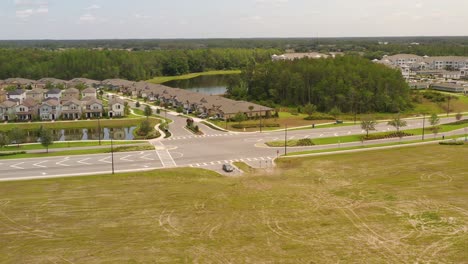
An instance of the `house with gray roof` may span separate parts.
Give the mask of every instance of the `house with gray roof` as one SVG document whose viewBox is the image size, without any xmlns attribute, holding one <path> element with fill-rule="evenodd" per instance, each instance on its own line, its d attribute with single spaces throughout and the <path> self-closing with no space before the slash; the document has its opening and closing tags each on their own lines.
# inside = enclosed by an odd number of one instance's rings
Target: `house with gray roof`
<svg viewBox="0 0 468 264">
<path fill-rule="evenodd" d="M 7 94 L 7 99 L 10 99 L 19 100 L 20 104 L 21 103 L 26 99 L 26 90 L 20 89 L 15 89 L 17 90 L 8 91 Z"/>
<path fill-rule="evenodd" d="M 102 101 L 95 98 L 84 98 L 82 101 L 83 108 L 83 112 L 85 116 L 85 118 L 95 118 L 102 117 L 103 111 L 104 110 L 103 106 Z"/>
<path fill-rule="evenodd" d="M 7 78 L 9 79 L 4 80 L 4 84 L 8 86 L 16 86 L 19 88 L 29 88 L 27 87 L 35 88 L 36 82 L 37 81 L 23 78 Z"/>
<path fill-rule="evenodd" d="M 62 118 L 65 119 L 80 119 L 82 115 L 82 103 L 79 101 L 75 99 L 71 99 L 62 103 L 61 109 Z"/>
<path fill-rule="evenodd" d="M 16 119 L 20 121 L 28 121 L 32 120 L 36 117 L 38 116 L 38 110 L 39 106 L 38 103 L 34 100 L 30 98 L 26 99 L 22 102 L 18 104 L 15 108 Z"/>
<path fill-rule="evenodd" d="M 115 98 L 111 98 L 108 102 L 109 111 L 108 112 L 109 117 L 121 117 L 125 116 L 125 103 L 123 99 L 117 98 L 113 97 Z"/>
<path fill-rule="evenodd" d="M 15 112 L 15 108 L 19 103 L 19 101 L 15 100 L 7 100 L 1 103 L 0 104 L 0 119 L 3 121 L 15 120 L 16 118 Z"/>
<path fill-rule="evenodd" d="M 97 98 L 97 92 L 95 88 L 90 87 L 85 89 L 81 92 L 82 98 L 86 97 L 90 97 Z"/>
<path fill-rule="evenodd" d="M 80 93 L 78 89 L 74 88 L 69 88 L 63 91 L 62 92 L 62 98 L 61 96 L 62 101 L 66 101 L 76 99 L 74 100 L 79 100 L 80 98 Z"/>
<path fill-rule="evenodd" d="M 61 86 L 63 88 L 67 88 L 67 81 L 55 78 L 42 78 L 36 82 L 36 86 L 39 88 L 47 88 L 45 87 L 49 84 L 55 87 L 57 86 Z"/>
<path fill-rule="evenodd" d="M 45 94 L 47 91 L 47 90 L 39 88 L 34 88 L 34 89 L 26 91 L 26 98 L 30 98 L 34 100 L 38 103 L 41 103 L 45 96 Z"/>
<path fill-rule="evenodd" d="M 61 107 L 59 99 L 55 98 L 50 98 L 43 101 L 39 108 L 39 115 L 41 120 L 56 120 L 60 118 L 60 113 Z"/>
<path fill-rule="evenodd" d="M 57 88 L 52 88 L 54 89 L 47 90 L 47 93 L 46 91 L 44 98 L 45 96 L 45 99 L 51 98 L 55 98 L 60 100 L 62 97 L 62 90 L 61 90 Z"/>
<path fill-rule="evenodd" d="M 80 84 L 84 84 L 87 87 L 97 87 L 101 85 L 101 83 L 100 81 L 84 78 L 74 78 L 68 82 L 68 85 L 72 87 L 75 87 Z"/>
</svg>

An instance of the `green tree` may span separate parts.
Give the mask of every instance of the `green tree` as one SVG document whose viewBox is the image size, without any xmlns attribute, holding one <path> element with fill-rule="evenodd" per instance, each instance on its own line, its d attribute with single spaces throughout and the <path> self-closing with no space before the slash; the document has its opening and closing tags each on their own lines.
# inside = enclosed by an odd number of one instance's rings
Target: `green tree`
<svg viewBox="0 0 468 264">
<path fill-rule="evenodd" d="M 398 135 L 400 135 L 400 128 L 407 126 L 407 122 L 401 118 L 399 114 L 398 115 L 393 118 L 393 119 L 388 122 L 388 125 L 393 126 L 397 131 Z"/>
<path fill-rule="evenodd" d="M 250 117 L 251 119 L 253 115 L 252 112 L 254 108 L 253 104 L 252 106 L 251 104 L 248 108 L 250 112 Z"/>
<path fill-rule="evenodd" d="M 124 104 L 124 113 L 126 116 L 130 115 L 131 111 L 130 112 L 130 108 L 127 101 L 125 101 Z"/>
<path fill-rule="evenodd" d="M 139 101 L 137 101 L 135 105 L 138 109 L 141 105 Z"/>
<path fill-rule="evenodd" d="M 49 146 L 53 144 L 53 135 L 51 130 L 47 129 L 42 129 L 40 136 L 40 139 L 41 145 L 45 147 L 48 154 L 48 152 Z"/>
<path fill-rule="evenodd" d="M 151 116 L 153 112 L 150 106 L 148 105 L 146 105 L 144 109 L 144 114 L 148 119 L 149 117 L 150 116 Z"/>
<path fill-rule="evenodd" d="M 437 114 L 434 113 L 430 116 L 429 121 L 431 125 L 431 129 L 434 135 L 434 139 L 441 128 L 437 125 L 440 123 L 440 119 Z"/>
<path fill-rule="evenodd" d="M 313 104 L 309 103 L 304 106 L 304 111 L 308 116 L 308 118 L 311 118 L 313 114 L 317 111 L 317 107 Z"/>
<path fill-rule="evenodd" d="M 138 134 L 142 136 L 147 136 L 149 132 L 153 131 L 152 130 L 150 122 L 147 120 L 143 120 L 140 124 L 139 128 L 139 132 Z"/>
<path fill-rule="evenodd" d="M 377 125 L 377 122 L 373 117 L 369 116 L 368 117 L 364 117 L 361 121 L 361 128 L 366 131 L 366 137 L 368 137 L 370 131 L 376 130 L 375 126 Z"/>
<path fill-rule="evenodd" d="M 25 140 L 26 134 L 24 130 L 18 127 L 16 127 L 11 130 L 10 130 L 9 134 L 9 138 L 16 143 L 18 148 L 19 148 L 19 144 L 20 144 Z"/>
<path fill-rule="evenodd" d="M 0 147 L 2 148 L 10 144 L 11 142 L 9 136 L 5 133 L 0 133 Z"/>
<path fill-rule="evenodd" d="M 333 116 L 336 121 L 338 117 L 338 116 L 342 114 L 342 113 L 339 107 L 335 106 L 330 110 L 329 114 Z"/>
<path fill-rule="evenodd" d="M 462 119 L 463 115 L 462 113 L 457 113 L 456 116 L 455 115 L 457 121 L 460 121 Z"/>
<path fill-rule="evenodd" d="M 234 117 L 233 119 L 234 121 L 239 123 L 240 125 L 243 121 L 247 120 L 246 115 L 244 113 L 240 112 L 238 112 Z"/>
</svg>

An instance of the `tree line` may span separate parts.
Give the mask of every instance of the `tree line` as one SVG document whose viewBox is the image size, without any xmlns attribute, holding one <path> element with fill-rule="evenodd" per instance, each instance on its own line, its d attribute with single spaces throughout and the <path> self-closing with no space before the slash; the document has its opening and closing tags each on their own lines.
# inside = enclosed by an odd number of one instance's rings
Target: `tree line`
<svg viewBox="0 0 468 264">
<path fill-rule="evenodd" d="M 247 67 L 239 77 L 233 76 L 228 88 L 228 96 L 232 98 L 252 101 L 271 106 L 279 105 L 286 106 L 304 106 L 311 103 L 316 106 L 318 111 L 329 112 L 334 108 L 338 108 L 341 112 L 356 113 L 381 112 L 394 112 L 403 111 L 411 107 L 410 90 L 399 70 L 389 68 L 385 66 L 373 63 L 361 57 L 353 56 L 336 57 L 335 59 L 305 59 L 290 61 L 280 61 L 260 63 Z"/>
<path fill-rule="evenodd" d="M 150 79 L 157 76 L 165 76 L 180 75 L 192 72 L 201 72 L 209 70 L 241 69 L 252 63 L 258 63 L 269 61 L 272 54 L 280 52 L 273 49 L 212 49 L 136 51 L 132 52 L 121 50 L 104 50 L 72 49 L 57 51 L 27 48 L 29 49 L 0 49 L 0 79 L 15 77 L 34 79 L 50 77 L 68 80 L 79 77 L 101 80 L 115 78 L 119 78 L 137 81 Z"/>
</svg>

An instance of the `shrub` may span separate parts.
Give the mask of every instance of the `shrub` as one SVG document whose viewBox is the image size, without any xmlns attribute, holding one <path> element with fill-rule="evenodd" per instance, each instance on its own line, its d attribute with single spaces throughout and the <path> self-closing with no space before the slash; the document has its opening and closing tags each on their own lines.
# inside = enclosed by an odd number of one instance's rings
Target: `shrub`
<svg viewBox="0 0 468 264">
<path fill-rule="evenodd" d="M 452 140 L 448 141 L 442 141 L 438 143 L 441 145 L 463 145 L 465 144 L 464 141 L 456 140 Z"/>
<path fill-rule="evenodd" d="M 310 138 L 306 138 L 298 140 L 296 145 L 299 146 L 311 146 L 315 145 Z"/>
<path fill-rule="evenodd" d="M 332 120 L 336 119 L 331 115 L 322 113 L 315 113 L 312 115 L 304 118 L 304 120 Z"/>
<path fill-rule="evenodd" d="M 232 127 L 237 129 L 250 128 L 256 128 L 261 126 L 258 124 L 233 124 Z M 278 124 L 262 124 L 262 127 L 280 127 L 280 125 Z"/>
<path fill-rule="evenodd" d="M 373 140 L 382 139 L 393 138 L 409 136 L 413 136 L 413 134 L 407 133 L 401 131 L 399 132 L 394 132 L 382 134 L 370 134 L 367 136 L 363 136 L 362 139 L 365 140 Z"/>
<path fill-rule="evenodd" d="M 0 156 L 9 156 L 21 154 L 26 154 L 26 151 L 18 151 L 16 152 L 12 152 L 0 153 Z"/>
</svg>

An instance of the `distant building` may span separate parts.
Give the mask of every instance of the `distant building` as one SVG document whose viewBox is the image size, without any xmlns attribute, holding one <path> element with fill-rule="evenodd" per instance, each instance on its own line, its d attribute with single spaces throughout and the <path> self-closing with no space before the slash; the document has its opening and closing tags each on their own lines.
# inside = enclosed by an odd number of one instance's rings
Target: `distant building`
<svg viewBox="0 0 468 264">
<path fill-rule="evenodd" d="M 274 61 L 285 60 L 291 60 L 307 58 L 314 59 L 327 58 L 331 56 L 329 55 L 315 52 L 312 52 L 308 53 L 288 53 L 280 55 L 275 55 L 277 54 L 272 55 L 271 59 Z M 333 55 L 332 55 L 333 57 L 335 56 Z"/>
</svg>

